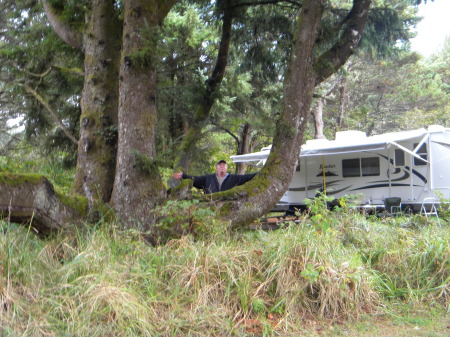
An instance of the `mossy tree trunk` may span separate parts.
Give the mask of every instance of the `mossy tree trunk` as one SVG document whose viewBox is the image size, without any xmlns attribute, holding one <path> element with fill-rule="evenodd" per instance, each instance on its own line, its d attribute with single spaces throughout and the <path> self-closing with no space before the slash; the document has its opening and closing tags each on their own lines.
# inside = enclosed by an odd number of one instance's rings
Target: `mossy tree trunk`
<svg viewBox="0 0 450 337">
<path fill-rule="evenodd" d="M 73 187 L 75 192 L 82 194 L 93 200 L 109 201 L 113 185 L 115 165 L 115 155 L 117 144 L 117 119 L 118 69 L 121 41 L 121 26 L 115 8 L 114 0 L 92 0 L 88 8 L 85 8 L 85 24 L 81 29 L 65 23 L 60 12 L 47 0 L 42 0 L 47 17 L 55 32 L 68 44 L 84 52 L 84 84 L 81 103 L 80 134 L 78 144 L 78 150 L 77 169 Z"/>
<path fill-rule="evenodd" d="M 366 22 L 371 0 L 354 0 L 352 9 L 346 19 L 341 36 L 333 46 L 323 54 L 316 58 L 314 54 L 314 48 L 326 0 L 308 0 L 302 2 L 302 8 L 299 15 L 289 67 L 285 78 L 283 107 L 278 121 L 271 151 L 265 166 L 254 179 L 244 185 L 214 196 L 215 201 L 219 203 L 221 217 L 230 221 L 235 226 L 245 225 L 269 211 L 283 195 L 288 187 L 298 162 L 305 129 L 309 114 L 315 86 L 335 72 L 340 68 L 354 51 L 359 41 Z"/>
<path fill-rule="evenodd" d="M 114 8 L 114 2 L 109 0 L 92 0 L 91 9 L 86 14 L 86 25 L 84 33 L 83 44 L 85 57 L 84 62 L 84 85 L 81 103 L 80 134 L 78 149 L 78 159 L 74 185 L 75 191 L 95 200 L 106 202 L 110 200 L 114 179 L 117 141 L 118 105 L 118 67 L 120 55 L 121 35 L 121 26 Z"/>
<path fill-rule="evenodd" d="M 84 195 L 83 202 L 93 210 L 100 204 L 96 201 L 110 202 L 124 221 L 134 226 L 133 220 L 146 225 L 153 224 L 151 210 L 165 199 L 165 191 L 155 161 L 156 92 L 155 45 L 158 38 L 158 27 L 177 0 L 124 0 L 123 25 L 119 17 L 123 13 L 114 0 L 93 0 L 82 7 L 85 15 L 85 22 L 80 26 L 70 24 L 64 2 L 53 8 L 54 2 L 41 0 L 51 27 L 64 42 L 84 52 L 84 85 L 81 102 L 80 132 L 76 175 L 73 187 L 75 192 Z M 69 202 L 59 207 L 60 202 L 49 182 L 38 183 L 51 193 L 34 193 L 35 185 L 11 186 L 4 200 L 10 198 L 12 203 L 9 209 L 20 218 L 30 217 L 34 209 L 38 210 L 40 218 L 51 217 L 59 220 L 44 221 L 48 228 L 67 225 L 67 221 L 87 221 L 95 212 L 76 213 Z M 19 193 L 29 197 L 26 201 L 27 212 L 21 212 Z M 58 206 L 53 208 L 38 206 L 44 203 Z M 63 214 L 79 214 L 71 218 Z M 56 212 L 61 212 L 61 218 L 57 217 Z"/>
<path fill-rule="evenodd" d="M 285 192 L 294 172 L 299 158 L 300 148 L 315 85 L 315 78 L 313 74 L 313 48 L 324 7 L 323 1 L 312 0 L 303 2 L 301 13 L 299 17 L 292 54 L 285 81 L 284 96 L 284 104 L 278 121 L 271 151 L 266 164 L 256 177 L 246 184 L 230 191 L 234 191 L 239 199 L 224 204 L 220 211 L 223 217 L 230 220 L 235 224 L 245 224 L 269 211 Z"/>
<path fill-rule="evenodd" d="M 156 42 L 158 38 L 158 26 L 176 1 L 151 0 L 127 0 L 124 4 L 123 40 L 120 73 L 119 96 L 119 124 L 117 162 L 114 186 L 111 202 L 121 219 L 130 226 L 142 226 L 149 229 L 153 223 L 153 208 L 164 200 L 166 192 L 159 173 L 156 158 L 155 135 L 157 118 L 156 95 Z"/>
</svg>

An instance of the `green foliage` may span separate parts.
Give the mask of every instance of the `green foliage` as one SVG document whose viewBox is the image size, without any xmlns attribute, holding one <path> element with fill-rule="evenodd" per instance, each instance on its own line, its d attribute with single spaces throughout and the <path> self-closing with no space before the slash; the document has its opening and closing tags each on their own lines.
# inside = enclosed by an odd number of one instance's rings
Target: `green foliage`
<svg viewBox="0 0 450 337">
<path fill-rule="evenodd" d="M 83 77 L 67 69 L 71 68 L 82 69 L 82 53 L 64 44 L 56 35 L 47 22 L 40 2 L 28 0 L 19 1 L 2 1 L 2 8 L 3 28 L 2 41 L 0 45 L 1 75 L 0 84 L 1 105 L 2 113 L 10 118 L 23 117 L 26 137 L 29 142 L 45 148 L 49 151 L 65 151 L 69 154 L 76 153 L 76 147 L 56 125 L 47 109 L 25 88 L 30 87 L 47 102 L 56 113 L 58 118 L 72 134 L 78 134 L 78 121 L 80 113 L 79 97 L 83 83 Z M 71 20 L 84 22 L 84 16 L 80 17 L 72 11 Z M 80 5 L 81 1 L 70 1 L 69 7 Z"/>
<path fill-rule="evenodd" d="M 438 213 L 439 217 L 444 219 L 448 221 L 450 220 L 450 198 L 445 198 L 442 192 L 438 191 L 434 191 L 439 200 L 438 211 Z"/>
<path fill-rule="evenodd" d="M 190 234 L 199 237 L 213 237 L 217 235 L 226 233 L 225 226 L 216 218 L 216 214 L 209 205 L 202 204 L 199 200 L 194 199 L 190 200 L 168 200 L 164 205 L 156 207 L 154 211 L 159 220 L 156 226 L 161 232 L 162 240 L 166 240 L 170 238 L 178 238 L 184 235 Z"/>
<path fill-rule="evenodd" d="M 320 274 L 318 270 L 316 270 L 312 264 L 307 264 L 306 268 L 300 273 L 302 277 L 309 281 L 308 282 L 312 284 L 318 281 L 320 277 Z"/>
<path fill-rule="evenodd" d="M 448 92 L 448 59 L 443 55 L 438 55 L 427 60 L 421 60 L 419 55 L 412 53 L 402 52 L 395 58 L 380 60 L 374 60 L 367 56 L 356 56 L 351 59 L 344 72 L 335 74 L 328 85 L 324 84 L 320 89 L 325 92 L 336 81 L 342 81 L 343 85 L 337 88 L 344 88 L 346 92 L 344 97 L 336 90 L 328 94 L 323 118 L 330 126 L 325 125 L 325 130 L 330 130 L 338 122 L 341 103 L 345 108 L 341 129 L 348 129 L 363 130 L 370 135 L 393 131 L 414 129 L 435 124 L 448 126 L 448 118 L 445 117 L 450 103 Z M 327 137 L 334 138 L 333 131 Z"/>
<path fill-rule="evenodd" d="M 139 170 L 148 175 L 152 175 L 156 172 L 158 172 L 158 168 L 156 160 L 153 159 L 145 155 L 138 151 L 134 151 L 133 154 L 134 163 L 134 167 L 138 168 Z"/>
<path fill-rule="evenodd" d="M 8 1 L 2 2 L 2 13 L 4 20 L 2 27 L 4 28 L 3 41 L 0 45 L 0 59 L 2 64 L 0 86 L 1 104 L 2 112 L 10 118 L 23 117 L 24 121 L 26 140 L 50 151 L 66 151 L 71 158 L 76 151 L 76 146 L 57 126 L 47 110 L 27 88 L 31 88 L 47 102 L 56 113 L 58 118 L 72 134 L 77 134 L 80 111 L 78 99 L 83 83 L 83 77 L 71 71 L 65 71 L 69 68 L 82 68 L 82 53 L 64 44 L 56 35 L 46 21 L 46 17 L 42 12 L 42 7 L 39 1 L 20 0 L 22 1 Z M 72 20 L 76 20 L 76 16 L 71 16 Z"/>
<path fill-rule="evenodd" d="M 340 211 L 340 200 L 337 201 L 337 203 L 333 209 L 330 209 L 330 203 L 334 203 L 335 199 L 334 197 L 327 196 L 327 194 L 323 192 L 319 192 L 317 196 L 313 199 L 305 199 L 305 203 L 309 211 L 310 215 L 310 220 L 314 228 L 319 232 L 325 232 L 334 225 L 338 224 L 338 220 L 335 216 L 331 216 L 333 211 L 338 212 Z M 345 198 L 342 199 L 345 200 Z"/>
<path fill-rule="evenodd" d="M 380 57 L 386 57 L 395 55 L 404 50 L 409 40 L 413 35 L 409 30 L 419 22 L 417 15 L 417 9 L 412 7 L 411 3 L 405 2 L 393 4 L 391 1 L 380 1 L 374 3 L 370 11 L 368 22 L 365 29 L 364 34 L 360 43 L 360 49 L 375 58 Z"/>
<path fill-rule="evenodd" d="M 38 150 L 30 147 L 23 147 L 12 152 L 7 156 L 0 156 L 0 172 L 17 173 L 29 174 L 30 172 L 47 177 L 60 191 L 68 193 L 73 182 L 74 169 L 68 169 L 64 163 L 67 153 L 63 152 L 54 152 L 50 155 L 46 155 Z"/>
<path fill-rule="evenodd" d="M 217 52 L 219 37 L 220 20 L 211 19 L 212 14 L 207 8 L 180 0 L 168 14 L 161 29 L 161 39 L 158 45 L 157 53 L 159 57 L 158 70 L 158 123 L 157 146 L 159 153 L 165 157 L 164 161 L 173 163 L 176 152 L 176 148 L 179 144 L 182 136 L 186 136 L 186 129 L 197 111 L 199 104 L 205 96 L 204 82 L 214 63 L 214 59 Z M 197 157 L 201 162 L 202 155 L 196 153 L 191 161 L 196 162 Z M 204 147 L 208 148 L 208 144 L 205 140 Z M 203 130 L 195 130 L 199 133 Z"/>
</svg>

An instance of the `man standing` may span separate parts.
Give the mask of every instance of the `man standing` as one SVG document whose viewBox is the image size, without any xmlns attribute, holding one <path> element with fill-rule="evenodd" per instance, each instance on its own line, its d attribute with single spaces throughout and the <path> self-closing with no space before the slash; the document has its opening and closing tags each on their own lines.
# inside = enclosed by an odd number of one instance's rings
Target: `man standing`
<svg viewBox="0 0 450 337">
<path fill-rule="evenodd" d="M 235 186 L 241 185 L 252 179 L 256 174 L 256 173 L 241 175 L 231 174 L 227 173 L 228 166 L 225 160 L 219 160 L 216 166 L 216 173 L 207 175 L 199 176 L 191 176 L 187 174 L 182 172 L 174 173 L 173 178 L 178 180 L 183 179 L 193 179 L 193 186 L 199 189 L 203 189 L 206 194 L 229 190 Z"/>
</svg>

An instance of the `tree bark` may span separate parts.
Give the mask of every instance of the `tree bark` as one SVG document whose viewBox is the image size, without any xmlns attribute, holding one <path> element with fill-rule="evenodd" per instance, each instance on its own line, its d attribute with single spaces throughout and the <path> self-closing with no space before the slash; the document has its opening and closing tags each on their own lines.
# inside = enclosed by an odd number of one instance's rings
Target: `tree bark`
<svg viewBox="0 0 450 337">
<path fill-rule="evenodd" d="M 51 5 L 48 0 L 42 0 L 43 6 L 50 24 L 59 37 L 66 43 L 72 47 L 76 49 L 82 49 L 83 37 L 81 33 L 75 30 L 70 26 L 66 24 L 61 21 L 57 12 Z"/>
<path fill-rule="evenodd" d="M 84 62 L 85 70 L 84 85 L 81 103 L 80 134 L 78 144 L 77 168 L 73 187 L 74 191 L 104 202 L 109 201 L 113 187 L 115 164 L 115 157 L 117 137 L 118 66 L 121 38 L 120 25 L 115 12 L 114 1 L 108 0 L 91 0 L 91 10 L 86 13 L 86 24 L 82 33 L 77 32 L 71 27 L 61 22 L 56 11 L 47 0 L 42 1 L 49 21 L 57 34 L 67 43 L 74 47 L 82 49 L 85 55 Z"/>
<path fill-rule="evenodd" d="M 75 175 L 74 188 L 78 193 L 89 195 L 96 199 L 106 202 L 110 200 L 114 179 L 117 139 L 118 87 L 118 67 L 120 52 L 121 32 L 119 23 L 114 12 L 114 2 L 109 0 L 92 0 L 92 11 L 86 14 L 86 26 L 84 35 L 85 69 L 84 85 L 81 103 L 80 132 L 80 138 L 78 146 L 77 170 Z"/>
<path fill-rule="evenodd" d="M 216 196 L 236 199 L 224 203 L 220 210 L 220 215 L 225 219 L 229 220 L 236 226 L 246 224 L 269 211 L 281 197 L 288 187 L 298 162 L 304 131 L 306 126 L 316 80 L 313 70 L 313 49 L 324 8 L 325 1 L 311 0 L 304 2 L 298 20 L 293 49 L 287 73 L 285 79 L 284 102 L 281 114 L 278 121 L 271 152 L 266 164 L 256 177 L 246 184 L 228 191 L 222 196 Z"/>
<path fill-rule="evenodd" d="M 343 124 L 345 116 L 345 112 L 347 100 L 347 79 L 344 75 L 341 85 L 339 89 L 340 96 L 339 105 L 339 115 L 338 115 L 336 131 L 338 131 L 342 129 Z"/>
<path fill-rule="evenodd" d="M 120 70 L 119 111 L 119 137 L 116 172 L 113 192 L 111 201 L 122 221 L 131 227 L 142 227 L 149 230 L 154 221 L 153 208 L 164 200 L 167 195 L 159 173 L 156 161 L 155 130 L 157 119 L 156 94 L 156 62 L 155 58 L 156 28 L 168 11 L 165 6 L 160 14 L 158 4 L 168 2 L 152 0 L 127 0 L 124 5 L 124 18 L 123 45 Z"/>
<path fill-rule="evenodd" d="M 323 108 L 325 104 L 325 97 L 320 97 L 317 102 L 317 106 L 315 110 L 314 108 L 313 114 L 314 118 L 315 134 L 315 139 L 325 139 L 326 137 L 324 136 L 323 129 L 324 125 L 323 118 Z"/>
<path fill-rule="evenodd" d="M 249 149 L 251 137 L 251 126 L 249 123 L 245 123 L 243 126 L 238 146 L 238 150 L 237 154 L 239 155 L 249 153 Z M 236 165 L 236 169 L 235 173 L 238 174 L 245 174 L 248 164 L 244 163 L 237 163 Z"/>
<path fill-rule="evenodd" d="M 370 0 L 354 0 L 352 8 L 345 22 L 345 26 L 341 37 L 332 48 L 314 60 L 313 52 L 318 30 L 326 1 L 309 0 L 303 2 L 294 39 L 294 44 L 288 69 L 285 79 L 283 107 L 278 121 L 271 151 L 265 166 L 256 177 L 246 184 L 217 195 L 213 198 L 221 204 L 219 213 L 222 218 L 230 221 L 235 227 L 245 225 L 269 211 L 281 197 L 288 187 L 298 162 L 305 129 L 315 86 L 339 69 L 354 51 L 358 43 L 365 25 L 370 4 Z"/>
</svg>

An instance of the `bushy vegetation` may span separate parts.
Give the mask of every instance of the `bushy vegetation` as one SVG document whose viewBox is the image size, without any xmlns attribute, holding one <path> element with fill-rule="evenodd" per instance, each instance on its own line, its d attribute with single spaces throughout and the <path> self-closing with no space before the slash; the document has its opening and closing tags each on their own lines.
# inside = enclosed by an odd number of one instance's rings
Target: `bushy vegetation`
<svg viewBox="0 0 450 337">
<path fill-rule="evenodd" d="M 330 336 L 337 334 L 348 335 L 348 326 L 356 326 L 363 335 L 370 335 L 355 322 L 367 321 L 368 317 L 401 319 L 408 324 L 427 326 L 433 324 L 430 316 L 443 317 L 450 308 L 450 227 L 443 217 L 437 220 L 420 216 L 390 217 L 367 217 L 353 210 L 350 198 L 343 199 L 337 204 L 323 194 L 309 203 L 310 214 L 299 214 L 301 222 L 290 223 L 278 231 L 249 230 L 230 232 L 226 223 L 218 221 L 213 211 L 201 207 L 197 201 L 173 201 L 157 209 L 161 219 L 157 227 L 170 237 L 172 228 L 182 229 L 175 238 L 157 246 L 149 245 L 144 234 L 134 230 L 124 230 L 105 220 L 80 228 L 71 228 L 44 238 L 34 234 L 33 222 L 21 225 L 8 222 L 6 217 L 0 224 L 0 336 L 256 336 L 313 335 L 318 325 L 314 322 L 328 322 L 335 330 L 329 330 Z M 64 170 L 56 158 L 35 160 L 32 154 L 22 152 L 20 161 L 3 157 L 0 161 L 1 171 L 26 172 L 30 170 L 47 174 L 58 188 L 68 188 L 72 180 L 71 172 Z M 406 311 L 424 307 L 428 310 L 418 320 L 408 318 L 411 314 Z M 433 329 L 444 333 L 435 332 L 432 336 L 445 336 L 445 326 Z M 327 207 L 331 202 L 335 205 L 333 212 Z"/>
<path fill-rule="evenodd" d="M 330 226 L 318 227 L 316 218 L 305 216 L 302 221 L 276 231 L 249 230 L 229 233 L 208 213 L 202 226 L 215 226 L 215 230 L 202 232 L 201 239 L 188 234 L 158 246 L 150 246 L 141 234 L 133 230 L 121 230 L 112 223 L 100 222 L 96 225 L 73 229 L 42 239 L 34 235 L 30 226 L 18 225 L 4 221 L 0 225 L 0 335 L 5 336 L 237 336 L 300 334 L 308 330 L 306 322 L 313 320 L 326 320 L 330 322 L 350 322 L 361 317 L 394 311 L 393 306 L 430 306 L 443 313 L 450 308 L 450 231 L 448 224 L 439 224 L 422 217 L 368 218 L 345 207 L 332 212 L 317 207 L 317 212 L 323 214 Z M 182 216 L 165 209 L 167 216 L 182 222 Z"/>
</svg>

